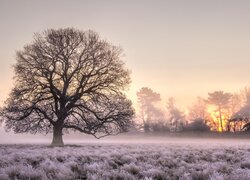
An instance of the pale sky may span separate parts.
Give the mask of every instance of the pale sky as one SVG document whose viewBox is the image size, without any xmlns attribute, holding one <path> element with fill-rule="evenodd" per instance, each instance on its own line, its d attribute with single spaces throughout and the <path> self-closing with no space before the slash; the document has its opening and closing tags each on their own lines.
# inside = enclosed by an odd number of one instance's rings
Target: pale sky
<svg viewBox="0 0 250 180">
<path fill-rule="evenodd" d="M 146 0 L 136 0 L 132 1 L 112 0 L 98 1 L 70 0 L 66 1 L 60 0 L 0 0 L 0 22 L 1 26 L 0 41 L 0 101 L 4 102 L 13 84 L 12 78 L 13 74 L 11 67 L 15 62 L 15 52 L 31 41 L 34 33 L 50 28 L 73 27 L 83 30 L 91 29 L 97 32 L 105 39 L 114 44 L 123 47 L 125 55 L 123 59 L 132 73 L 132 82 L 129 93 L 130 98 L 136 101 L 136 93 L 142 86 L 147 86 L 160 93 L 164 101 L 171 96 L 175 97 L 178 104 L 183 107 L 194 102 L 197 96 L 206 97 L 208 92 L 216 90 L 222 90 L 232 92 L 237 91 L 250 83 L 250 0 Z"/>
</svg>

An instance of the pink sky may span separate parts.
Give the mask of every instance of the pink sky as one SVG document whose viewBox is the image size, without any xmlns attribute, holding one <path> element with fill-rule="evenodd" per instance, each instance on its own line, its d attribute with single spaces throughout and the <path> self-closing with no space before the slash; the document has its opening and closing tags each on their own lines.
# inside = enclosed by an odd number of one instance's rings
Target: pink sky
<svg viewBox="0 0 250 180">
<path fill-rule="evenodd" d="M 15 51 L 20 49 L 27 43 L 31 42 L 33 33 L 42 31 L 48 28 L 73 27 L 84 30 L 91 29 L 95 30 L 105 39 L 116 45 L 123 47 L 125 56 L 123 58 L 132 73 L 132 83 L 129 93 L 129 97 L 136 101 L 136 93 L 142 86 L 147 86 L 160 93 L 164 100 L 171 96 L 175 97 L 179 105 L 184 107 L 195 101 L 196 96 L 206 97 L 208 92 L 216 90 L 223 90 L 231 92 L 237 91 L 245 86 L 250 85 L 250 22 L 250 1 L 244 0 L 235 1 L 231 0 L 212 0 L 208 1 L 194 0 L 187 0 L 166 1 L 154 0 L 123 1 L 119 0 L 95 1 L 83 1 L 79 0 L 69 1 L 50 0 L 39 1 L 27 0 L 23 1 L 4 0 L 0 1 L 0 20 L 1 24 L 0 45 L 0 101 L 4 102 L 12 86 L 12 75 L 11 65 L 15 63 Z"/>
</svg>

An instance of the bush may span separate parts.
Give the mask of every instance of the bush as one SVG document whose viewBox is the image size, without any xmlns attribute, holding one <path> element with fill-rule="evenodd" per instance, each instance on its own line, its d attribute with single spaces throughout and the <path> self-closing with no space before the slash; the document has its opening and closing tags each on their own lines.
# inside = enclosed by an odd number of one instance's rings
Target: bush
<svg viewBox="0 0 250 180">
<path fill-rule="evenodd" d="M 210 131 L 209 125 L 208 127 L 206 124 L 205 124 L 203 119 L 195 119 L 192 123 L 188 124 L 184 129 L 186 131 L 201 131 L 199 132 L 206 131 Z"/>
</svg>

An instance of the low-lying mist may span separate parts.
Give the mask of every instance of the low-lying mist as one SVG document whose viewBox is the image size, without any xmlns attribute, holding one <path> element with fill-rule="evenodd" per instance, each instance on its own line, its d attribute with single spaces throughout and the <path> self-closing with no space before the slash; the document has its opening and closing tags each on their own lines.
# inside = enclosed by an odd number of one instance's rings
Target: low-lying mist
<svg viewBox="0 0 250 180">
<path fill-rule="evenodd" d="M 63 136 L 65 145 L 70 145 L 74 144 L 76 145 L 97 144 L 141 144 L 164 145 L 170 144 L 181 145 L 202 145 L 206 146 L 227 145 L 250 145 L 250 134 L 245 133 L 231 134 L 227 133 L 207 132 L 198 132 L 176 133 L 153 133 L 131 132 L 126 133 L 122 133 L 117 135 L 109 136 L 99 139 L 94 138 L 93 136 L 82 134 L 77 133 L 65 134 Z M 34 135 L 32 134 L 15 134 L 12 132 L 4 132 L 1 128 L 0 133 L 0 144 L 39 144 L 50 145 L 52 137 L 52 134 L 45 135 L 39 134 Z"/>
</svg>

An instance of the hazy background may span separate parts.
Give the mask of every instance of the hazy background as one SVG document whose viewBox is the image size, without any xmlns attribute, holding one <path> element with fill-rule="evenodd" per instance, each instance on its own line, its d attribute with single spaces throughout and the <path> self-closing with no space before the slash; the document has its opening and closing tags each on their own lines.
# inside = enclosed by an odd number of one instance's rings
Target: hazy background
<svg viewBox="0 0 250 180">
<path fill-rule="evenodd" d="M 11 67 L 15 62 L 15 52 L 31 41 L 34 33 L 43 31 L 48 28 L 74 27 L 83 30 L 91 29 L 96 31 L 105 39 L 116 45 L 123 47 L 125 56 L 123 58 L 132 73 L 132 83 L 130 87 L 129 97 L 136 102 L 136 93 L 142 86 L 147 86 L 160 93 L 164 100 L 171 96 L 175 97 L 178 105 L 184 107 L 192 103 L 197 95 L 206 97 L 208 91 L 221 90 L 232 92 L 237 91 L 250 83 L 250 10 L 250 1 L 246 0 L 169 0 L 141 0 L 133 1 L 111 0 L 100 1 L 68 0 L 45 0 L 41 1 L 37 0 L 0 0 L 0 81 L 0 105 L 5 100 L 13 84 L 12 78 L 13 74 Z"/>
</svg>

